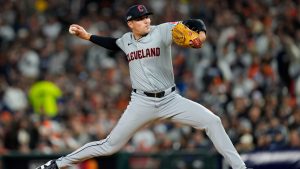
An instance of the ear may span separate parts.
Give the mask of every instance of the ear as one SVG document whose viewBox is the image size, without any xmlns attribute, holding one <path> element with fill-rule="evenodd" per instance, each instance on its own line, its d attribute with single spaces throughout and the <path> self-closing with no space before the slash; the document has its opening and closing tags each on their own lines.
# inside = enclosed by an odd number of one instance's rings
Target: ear
<svg viewBox="0 0 300 169">
<path fill-rule="evenodd" d="M 128 21 L 127 23 L 129 28 L 132 29 L 133 26 L 133 22 L 132 21 Z"/>
</svg>

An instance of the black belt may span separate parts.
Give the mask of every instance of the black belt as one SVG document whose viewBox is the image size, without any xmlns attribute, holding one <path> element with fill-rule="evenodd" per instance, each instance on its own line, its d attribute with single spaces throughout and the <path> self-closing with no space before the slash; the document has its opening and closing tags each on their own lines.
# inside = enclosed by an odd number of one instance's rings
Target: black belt
<svg viewBox="0 0 300 169">
<path fill-rule="evenodd" d="M 166 92 L 164 91 L 160 91 L 162 92 L 155 93 L 143 92 L 146 96 L 151 97 L 160 98 L 164 97 Z M 171 88 L 171 92 L 170 93 L 174 91 L 175 91 L 175 86 Z M 133 89 L 133 92 L 137 93 L 137 89 Z"/>
</svg>

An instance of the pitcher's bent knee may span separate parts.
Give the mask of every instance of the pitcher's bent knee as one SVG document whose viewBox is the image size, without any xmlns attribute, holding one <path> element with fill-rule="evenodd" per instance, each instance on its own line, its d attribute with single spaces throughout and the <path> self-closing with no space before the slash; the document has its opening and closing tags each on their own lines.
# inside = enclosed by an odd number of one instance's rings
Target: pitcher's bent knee
<svg viewBox="0 0 300 169">
<path fill-rule="evenodd" d="M 122 148 L 118 146 L 109 146 L 109 152 L 108 150 L 106 155 L 110 155 L 114 154 L 120 150 Z"/>
<path fill-rule="evenodd" d="M 212 116 L 207 125 L 207 126 L 222 125 L 222 123 L 220 117 L 219 117 L 215 115 L 213 116 Z"/>
<path fill-rule="evenodd" d="M 206 133 L 208 136 L 215 132 L 216 132 L 222 128 L 223 128 L 221 120 L 218 116 L 214 115 L 209 121 L 204 128 L 206 132 Z"/>
<path fill-rule="evenodd" d="M 110 155 L 114 154 L 120 150 L 122 148 L 123 144 L 120 143 L 116 144 L 112 144 L 109 140 L 105 143 L 104 147 L 106 154 L 106 155 Z"/>
</svg>

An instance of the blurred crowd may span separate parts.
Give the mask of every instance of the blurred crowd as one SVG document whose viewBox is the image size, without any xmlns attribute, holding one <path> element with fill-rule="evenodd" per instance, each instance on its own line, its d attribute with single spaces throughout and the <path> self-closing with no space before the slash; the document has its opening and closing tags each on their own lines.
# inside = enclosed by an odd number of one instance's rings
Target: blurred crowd
<svg viewBox="0 0 300 169">
<path fill-rule="evenodd" d="M 146 5 L 154 14 L 151 18 L 154 25 L 170 21 L 177 21 L 192 18 L 201 18 L 207 26 L 207 40 L 201 50 L 183 48 L 173 45 L 173 63 L 177 89 L 180 94 L 207 107 L 220 117 L 227 132 L 239 152 L 246 152 L 263 150 L 300 149 L 300 0 L 294 0 L 163 0 L 37 0 L 0 0 L 0 155 L 16 151 L 24 153 L 59 153 L 71 151 L 88 142 L 105 138 L 119 119 L 130 100 L 131 85 L 126 57 L 124 53 L 110 51 L 70 35 L 67 30 L 71 23 L 81 24 L 90 33 L 105 36 L 119 37 L 128 31 L 124 16 L 128 7 L 138 3 Z M 132 152 L 152 152 L 168 150 L 196 150 L 215 151 L 214 147 L 203 131 L 199 131 L 187 126 L 166 121 L 159 121 L 140 129 L 122 150 Z"/>
</svg>

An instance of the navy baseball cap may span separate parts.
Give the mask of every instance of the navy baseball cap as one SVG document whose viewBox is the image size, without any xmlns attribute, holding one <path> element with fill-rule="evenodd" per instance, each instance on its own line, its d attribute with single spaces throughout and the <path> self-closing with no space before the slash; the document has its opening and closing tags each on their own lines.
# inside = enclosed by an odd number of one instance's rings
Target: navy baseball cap
<svg viewBox="0 0 300 169">
<path fill-rule="evenodd" d="M 127 11 L 126 17 L 126 21 L 134 20 L 135 19 L 139 18 L 143 16 L 152 15 L 153 13 L 148 11 L 144 5 L 133 5 L 135 6 L 131 6 Z"/>
</svg>

